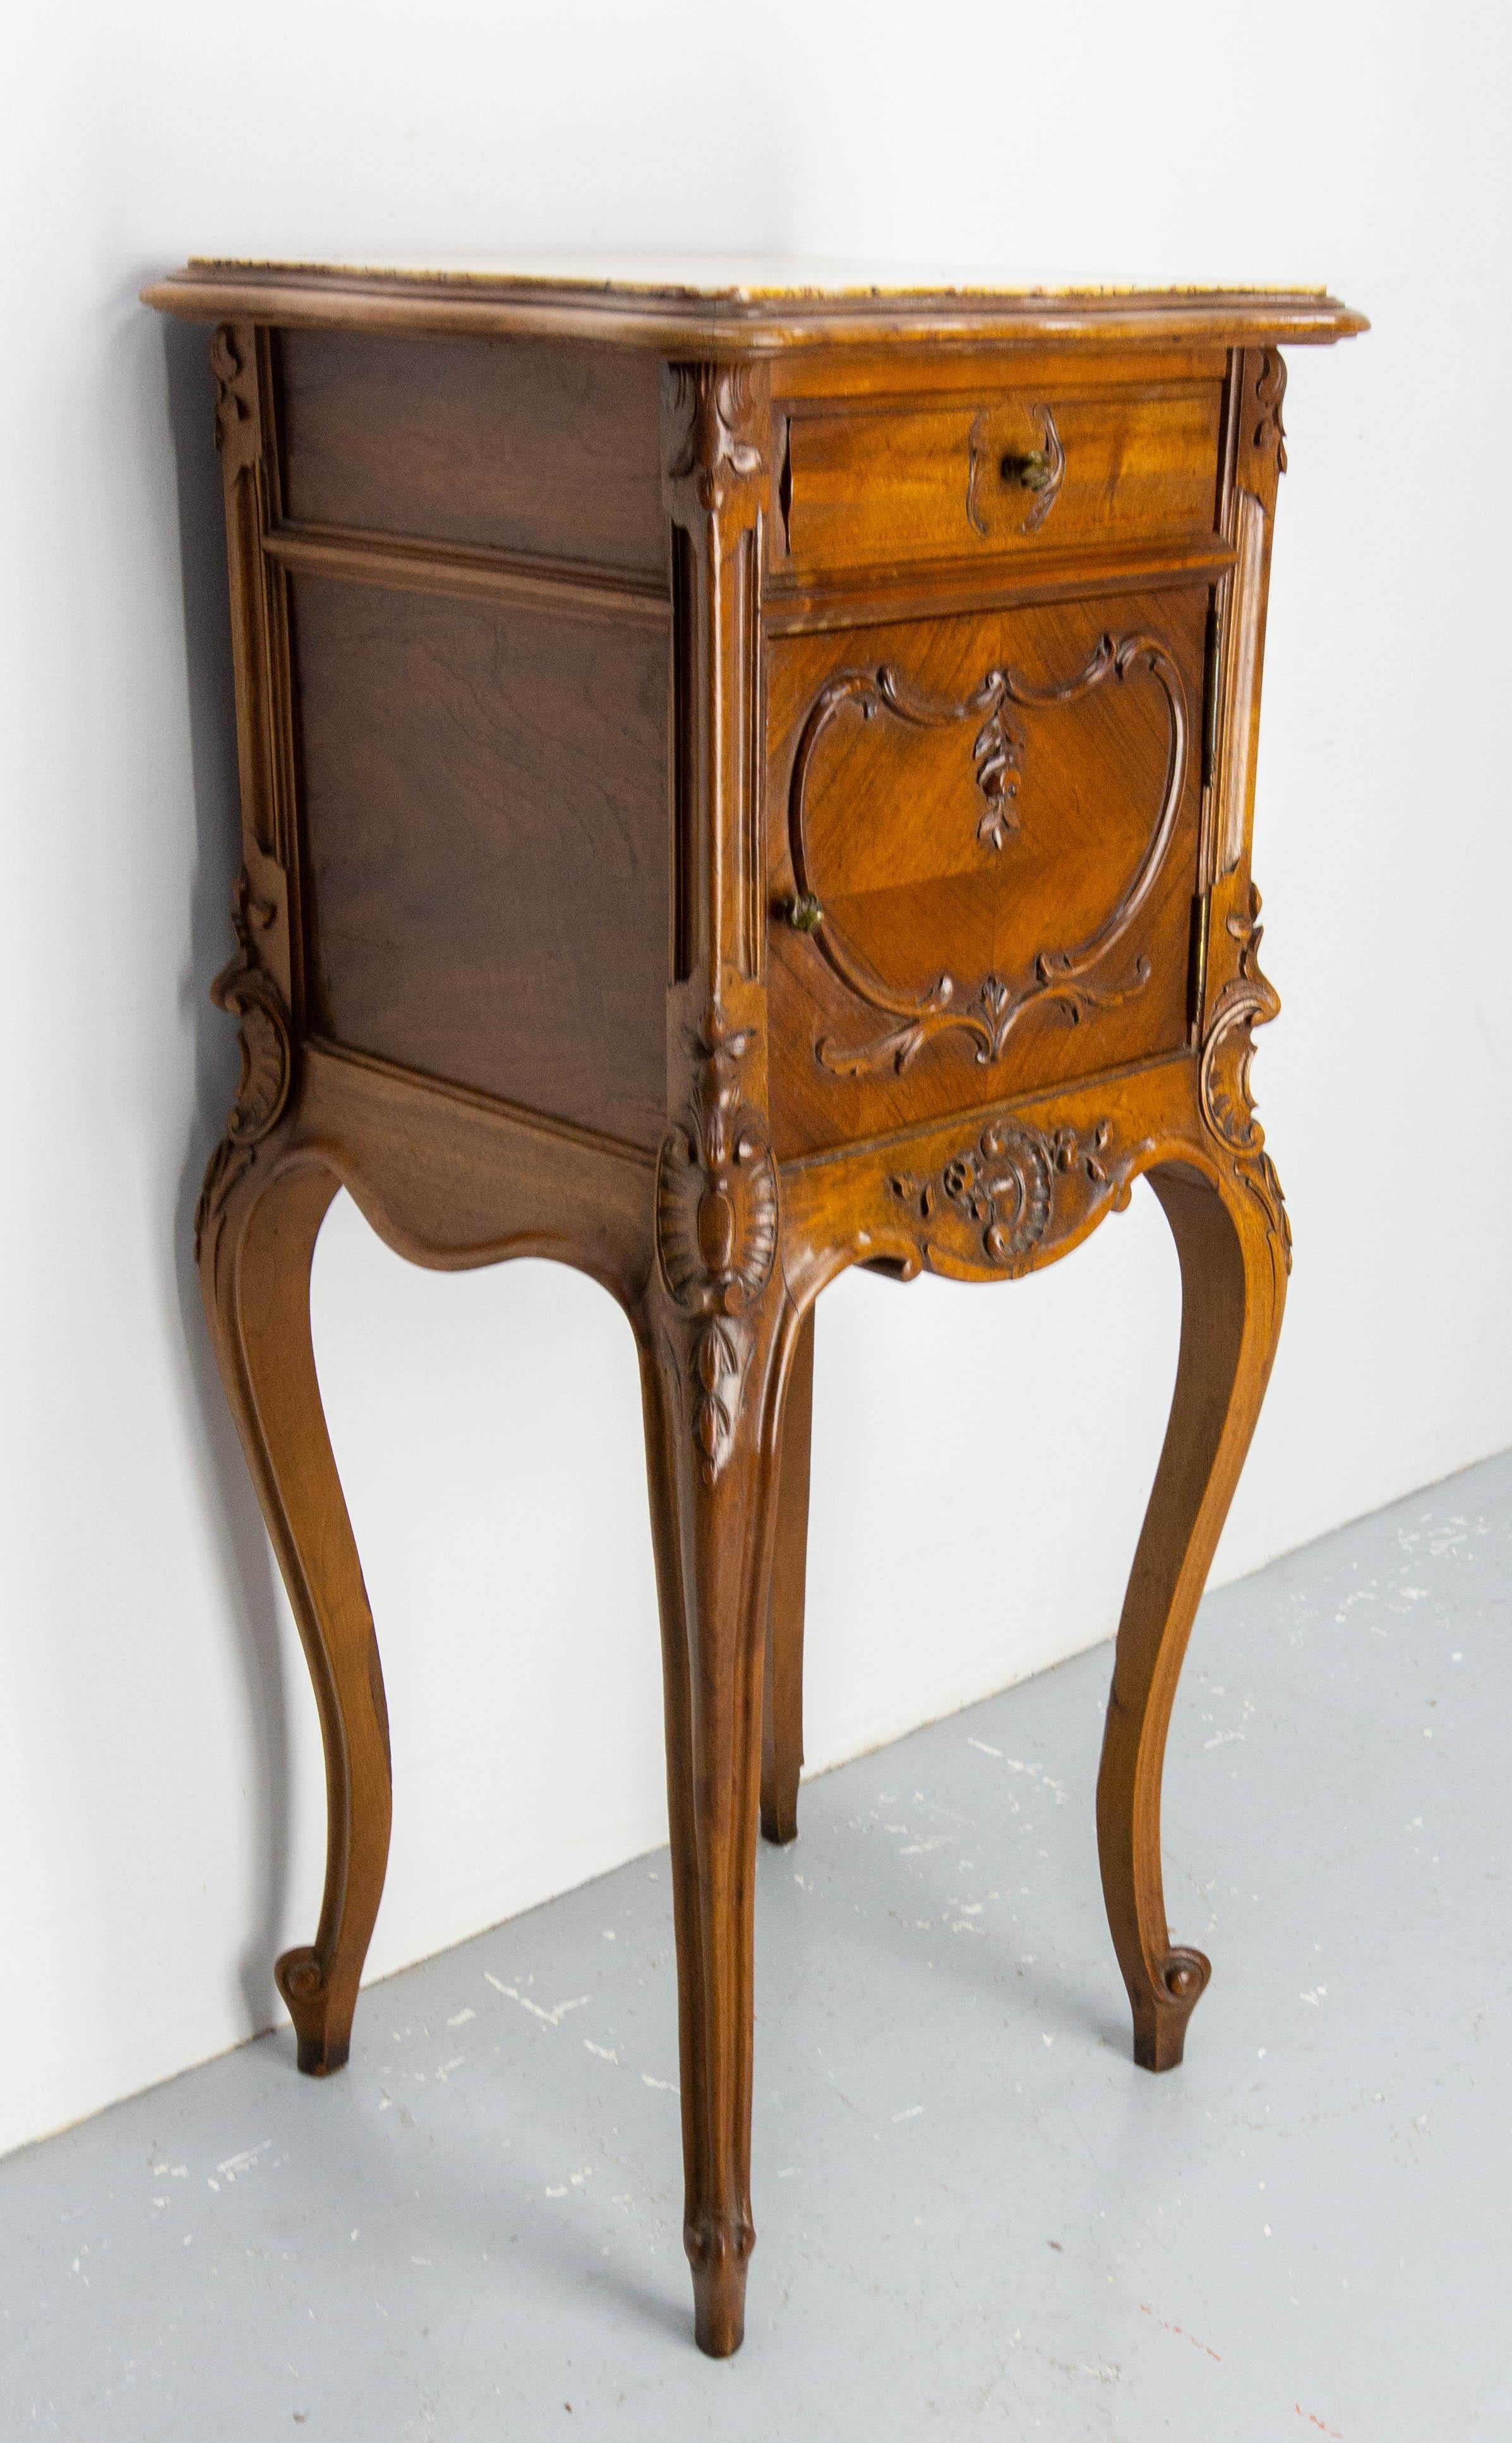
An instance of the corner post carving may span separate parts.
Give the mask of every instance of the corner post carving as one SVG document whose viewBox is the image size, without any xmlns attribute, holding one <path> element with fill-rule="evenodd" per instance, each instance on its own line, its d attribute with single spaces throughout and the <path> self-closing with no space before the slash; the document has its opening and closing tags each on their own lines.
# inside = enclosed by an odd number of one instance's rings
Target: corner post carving
<svg viewBox="0 0 1512 2443">
<path fill-rule="evenodd" d="M 1277 349 L 1236 350 L 1230 361 L 1228 448 L 1230 470 L 1224 529 L 1236 558 L 1218 594 L 1218 665 L 1209 683 L 1215 689 L 1216 734 L 1210 784 L 1205 791 L 1199 888 L 1205 895 L 1203 940 L 1218 953 L 1206 977 L 1208 1012 L 1225 982 L 1223 942 L 1248 921 L 1250 852 L 1269 572 L 1279 480 L 1286 466 L 1282 403 L 1285 387 L 1285 364 Z"/>
<path fill-rule="evenodd" d="M 238 877 L 232 892 L 232 923 L 238 948 L 209 988 L 213 1004 L 238 1019 L 242 1075 L 222 1138 L 210 1157 L 193 1219 L 195 1261 L 208 1264 L 213 1279 L 227 1204 L 235 1187 L 256 1161 L 257 1148 L 277 1125 L 288 1104 L 294 1067 L 292 1031 L 286 1002 L 275 978 L 265 967 L 258 936 L 272 927 L 277 911 L 272 903 L 256 898 L 245 868 Z"/>
<path fill-rule="evenodd" d="M 265 564 L 262 540 L 273 515 L 276 479 L 268 442 L 264 347 L 254 325 L 222 325 L 213 334 L 210 356 L 216 385 L 215 432 L 223 473 L 244 826 L 252 853 L 281 868 L 289 863 L 291 778 L 287 759 L 287 675 L 282 579 Z"/>
<path fill-rule="evenodd" d="M 663 375 L 664 496 L 671 524 L 674 577 L 674 919 L 667 1035 L 669 1127 L 659 1163 L 656 1228 L 665 1339 L 677 1349 L 687 1424 L 706 1484 L 718 1478 L 741 1429 L 757 1310 L 774 1277 L 779 1192 L 766 1128 L 767 1037 L 756 716 L 759 640 L 759 558 L 769 401 L 760 367 L 672 363 Z"/>
<path fill-rule="evenodd" d="M 1258 955 L 1262 935 L 1260 892 L 1250 884 L 1247 914 L 1229 916 L 1226 928 L 1238 948 L 1238 971 L 1225 985 L 1212 1006 L 1202 1045 L 1198 1075 L 1200 1106 L 1205 1125 L 1229 1163 L 1231 1172 L 1254 1199 L 1264 1217 L 1274 1262 L 1283 1274 L 1289 1274 L 1292 1264 L 1292 1235 L 1279 1176 L 1266 1145 L 1264 1130 L 1256 1117 L 1250 1084 L 1254 1026 L 1273 1020 L 1281 1009 L 1280 996 L 1260 968 Z"/>
<path fill-rule="evenodd" d="M 194 1219 L 195 1255 L 214 1278 L 227 1203 L 287 1107 L 294 1079 L 297 992 L 292 923 L 293 872 L 286 634 L 282 577 L 266 563 L 262 540 L 276 507 L 277 481 L 269 429 L 266 335 L 251 324 L 218 326 L 209 345 L 215 390 L 214 425 L 223 475 L 242 809 L 242 861 L 231 897 L 236 952 L 211 986 L 211 1001 L 239 1021 L 242 1075 L 223 1138 L 210 1158 Z"/>
<path fill-rule="evenodd" d="M 750 2201 L 754 1862 L 761 1753 L 762 1672 L 774 1548 L 783 1381 L 797 1333 L 778 1258 L 779 1185 L 767 1126 L 768 1054 L 757 735 L 760 534 L 768 456 L 766 378 L 756 366 L 671 364 L 664 379 L 664 491 L 672 538 L 674 919 L 667 1016 L 668 1129 L 660 1152 L 655 1199 L 655 1259 L 640 1322 L 654 1407 L 652 1500 L 658 1514 L 674 1902 L 677 1930 L 684 2169 L 683 2241 L 692 2270 L 699 2343 L 716 2356 L 739 2346 L 753 2225 Z"/>
</svg>

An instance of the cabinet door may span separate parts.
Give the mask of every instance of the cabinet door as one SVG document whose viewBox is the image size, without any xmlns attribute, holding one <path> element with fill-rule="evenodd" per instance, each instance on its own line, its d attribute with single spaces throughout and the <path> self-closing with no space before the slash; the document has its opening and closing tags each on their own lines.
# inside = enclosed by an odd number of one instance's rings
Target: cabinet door
<svg viewBox="0 0 1512 2443">
<path fill-rule="evenodd" d="M 784 636 L 769 646 L 767 795 L 774 1118 L 782 1154 L 814 1150 L 1178 1049 L 1187 1041 L 1202 774 L 1200 730 L 1209 592 L 1205 583 L 917 622 Z"/>
</svg>

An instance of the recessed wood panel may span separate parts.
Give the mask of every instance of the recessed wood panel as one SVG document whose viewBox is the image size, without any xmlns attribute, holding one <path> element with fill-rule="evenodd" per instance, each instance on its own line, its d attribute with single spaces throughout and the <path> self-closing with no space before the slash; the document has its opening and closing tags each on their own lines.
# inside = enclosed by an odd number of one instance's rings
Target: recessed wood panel
<svg viewBox="0 0 1512 2443">
<path fill-rule="evenodd" d="M 1200 726 L 1208 587 L 1196 586 L 903 625 L 779 639 L 770 648 L 768 797 L 773 907 L 770 950 L 774 1138 L 784 1155 L 829 1147 L 1181 1047 L 1188 1036 L 1192 910 L 1200 807 Z M 796 930 L 784 912 L 801 896 L 813 931 Z"/>
<path fill-rule="evenodd" d="M 1213 534 L 1217 514 L 1222 382 L 1215 378 L 1078 394 L 1042 387 L 907 411 L 803 410 L 791 418 L 785 477 L 787 561 L 796 568 L 895 564 L 953 555 L 1024 554 L 1037 549 L 1124 544 L 1146 537 L 1192 538 Z"/>
<path fill-rule="evenodd" d="M 293 631 L 301 739 L 301 815 L 311 1026 L 338 1042 L 622 1139 L 654 1147 L 665 1116 L 665 998 L 668 964 L 667 651 L 665 634 L 628 621 L 595 623 L 304 576 L 294 582 Z"/>
<path fill-rule="evenodd" d="M 659 364 L 655 356 L 589 344 L 443 338 L 423 340 L 326 331 L 286 331 L 279 339 L 284 512 L 295 520 L 435 539 L 662 574 L 666 566 L 665 523 L 660 496 Z"/>
</svg>

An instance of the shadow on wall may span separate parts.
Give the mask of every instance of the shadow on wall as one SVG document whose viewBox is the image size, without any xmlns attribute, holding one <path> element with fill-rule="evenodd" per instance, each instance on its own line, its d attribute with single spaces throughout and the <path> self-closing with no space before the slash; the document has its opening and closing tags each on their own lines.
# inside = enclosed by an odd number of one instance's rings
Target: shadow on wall
<svg viewBox="0 0 1512 2443">
<path fill-rule="evenodd" d="M 193 1424 L 206 1463 L 212 1526 L 223 1556 L 228 1612 L 236 1626 L 254 1753 L 255 1854 L 258 1881 L 239 1971 L 250 2032 L 269 2027 L 281 2016 L 271 1970 L 283 1929 L 290 1861 L 290 1765 L 284 1654 L 275 1569 L 260 1511 L 222 1387 L 204 1316 L 193 1256 L 193 1216 L 204 1171 L 235 1093 L 239 1057 L 233 1024 L 209 1002 L 210 983 L 231 955 L 230 893 L 240 862 L 240 817 L 222 489 L 213 429 L 213 388 L 207 329 L 165 320 L 160 326 L 165 349 L 168 407 L 176 470 L 196 851 L 191 887 L 188 991 L 195 1045 L 194 1105 L 174 1208 L 174 1279 L 196 1409 Z"/>
</svg>

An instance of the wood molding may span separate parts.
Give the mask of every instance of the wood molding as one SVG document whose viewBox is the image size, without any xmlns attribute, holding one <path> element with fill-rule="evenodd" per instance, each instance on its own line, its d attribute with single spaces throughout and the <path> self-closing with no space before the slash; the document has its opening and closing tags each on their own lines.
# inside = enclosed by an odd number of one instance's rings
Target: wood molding
<svg viewBox="0 0 1512 2443">
<path fill-rule="evenodd" d="M 572 281 L 519 273 L 419 272 L 373 266 L 195 260 L 143 288 L 142 299 L 158 309 L 201 321 L 255 321 L 290 326 L 597 340 L 657 348 L 683 357 L 766 353 L 818 344 L 850 348 L 884 340 L 929 342 L 945 349 L 1008 340 L 1130 342 L 1216 339 L 1328 341 L 1369 328 L 1364 317 L 1320 290 L 1083 288 L 994 290 L 990 282 L 952 288 L 744 287 L 737 277 L 702 291 L 683 282 L 642 286 L 599 276 Z"/>
<path fill-rule="evenodd" d="M 500 600 L 568 617 L 623 618 L 664 627 L 671 618 L 670 586 L 632 572 L 456 543 L 284 522 L 264 535 L 261 545 L 266 558 L 294 572 L 418 593 Z"/>
</svg>

